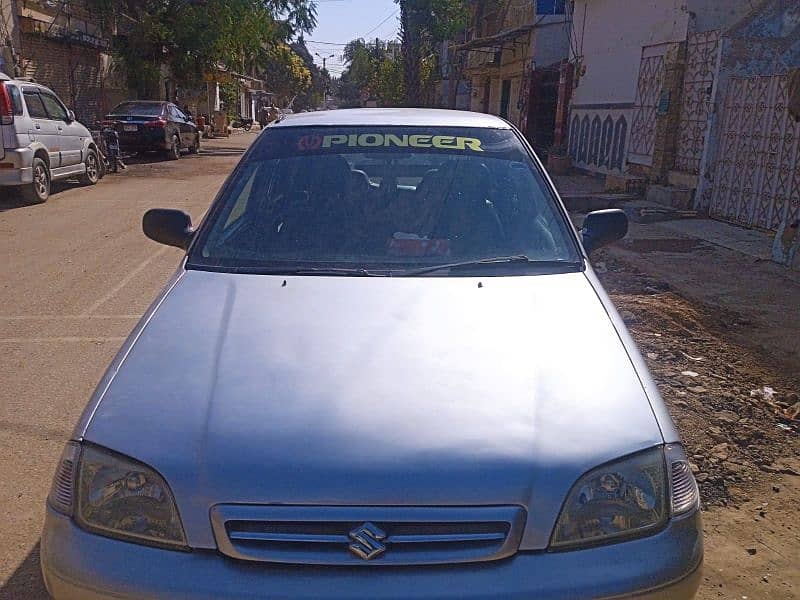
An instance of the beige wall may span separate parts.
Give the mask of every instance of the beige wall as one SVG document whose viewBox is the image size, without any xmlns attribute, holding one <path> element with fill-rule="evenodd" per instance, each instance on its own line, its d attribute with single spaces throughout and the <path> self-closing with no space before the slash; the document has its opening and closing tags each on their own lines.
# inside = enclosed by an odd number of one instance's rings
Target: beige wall
<svg viewBox="0 0 800 600">
<path fill-rule="evenodd" d="M 685 41 L 690 30 L 705 31 L 730 27 L 752 8 L 749 0 L 575 0 L 574 35 L 579 54 L 583 54 L 586 71 L 573 95 L 572 104 L 619 103 L 633 103 L 635 98 L 642 48 L 650 45 Z"/>
<path fill-rule="evenodd" d="M 578 49 L 582 49 L 583 61 L 586 71 L 573 95 L 572 104 L 619 103 L 633 103 L 635 99 L 642 47 L 672 41 L 686 40 L 690 16 L 685 7 L 686 0 L 575 0 L 574 33 Z"/>
</svg>

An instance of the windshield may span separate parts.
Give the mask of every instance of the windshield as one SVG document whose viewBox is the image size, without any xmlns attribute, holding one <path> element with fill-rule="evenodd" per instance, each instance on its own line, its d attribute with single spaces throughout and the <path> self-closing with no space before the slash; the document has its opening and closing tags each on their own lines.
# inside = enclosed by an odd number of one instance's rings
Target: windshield
<svg viewBox="0 0 800 600">
<path fill-rule="evenodd" d="M 534 263 L 576 263 L 580 261 L 574 238 L 544 179 L 513 131 L 500 129 L 387 127 L 308 128 L 280 127 L 265 131 L 231 178 L 204 225 L 187 263 L 189 267 L 240 270 L 275 267 L 361 269 L 396 275 L 426 267 L 505 257 L 525 257 Z"/>
<path fill-rule="evenodd" d="M 119 114 L 146 116 L 161 116 L 163 109 L 163 105 L 159 103 L 127 102 L 121 104 L 114 108 L 111 114 L 121 115 Z"/>
</svg>

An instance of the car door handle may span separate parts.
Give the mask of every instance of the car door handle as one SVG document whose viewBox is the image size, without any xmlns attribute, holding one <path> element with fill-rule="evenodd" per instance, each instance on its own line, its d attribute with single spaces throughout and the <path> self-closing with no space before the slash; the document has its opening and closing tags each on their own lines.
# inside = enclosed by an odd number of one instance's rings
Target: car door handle
<svg viewBox="0 0 800 600">
<path fill-rule="evenodd" d="M 36 122 L 35 127 L 37 130 L 41 129 L 41 126 L 37 123 Z"/>
<path fill-rule="evenodd" d="M 59 132 L 62 132 L 63 130 L 63 128 L 61 127 L 59 127 L 57 128 Z"/>
</svg>

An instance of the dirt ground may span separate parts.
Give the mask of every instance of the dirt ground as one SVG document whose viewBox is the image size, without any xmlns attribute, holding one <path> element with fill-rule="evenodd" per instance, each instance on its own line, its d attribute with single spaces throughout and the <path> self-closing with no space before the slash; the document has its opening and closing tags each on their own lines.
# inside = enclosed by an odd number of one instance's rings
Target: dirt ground
<svg viewBox="0 0 800 600">
<path fill-rule="evenodd" d="M 752 324 L 747 315 L 685 298 L 661 280 L 651 277 L 606 252 L 593 261 L 608 291 L 644 355 L 686 443 L 703 500 L 706 553 L 704 584 L 698 598 L 704 600 L 723 598 L 776 599 L 800 598 L 800 570 L 796 564 L 800 553 L 800 524 L 796 518 L 800 501 L 800 446 L 798 442 L 800 371 L 780 366 L 762 351 L 756 337 L 747 333 Z"/>
</svg>

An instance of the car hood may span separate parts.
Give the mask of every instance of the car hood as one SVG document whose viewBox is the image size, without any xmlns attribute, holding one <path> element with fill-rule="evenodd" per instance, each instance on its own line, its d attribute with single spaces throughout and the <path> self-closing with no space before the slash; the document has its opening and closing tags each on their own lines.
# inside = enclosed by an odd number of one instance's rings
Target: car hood
<svg viewBox="0 0 800 600">
<path fill-rule="evenodd" d="M 284 277 L 186 271 L 156 307 L 107 378 L 108 386 L 89 410 L 82 433 L 86 439 L 140 460 L 159 470 L 173 489 L 192 546 L 214 547 L 208 509 L 216 503 L 267 503 L 336 505 L 523 505 L 529 512 L 523 547 L 544 548 L 567 492 L 580 475 L 598 464 L 663 442 L 657 420 L 623 343 L 586 273 L 476 278 L 444 277 L 406 278 Z"/>
</svg>

